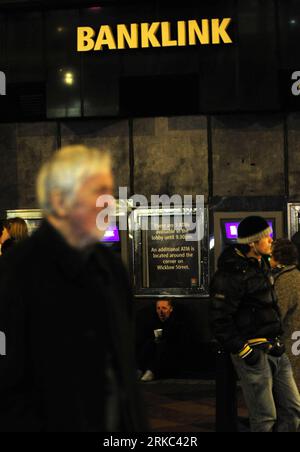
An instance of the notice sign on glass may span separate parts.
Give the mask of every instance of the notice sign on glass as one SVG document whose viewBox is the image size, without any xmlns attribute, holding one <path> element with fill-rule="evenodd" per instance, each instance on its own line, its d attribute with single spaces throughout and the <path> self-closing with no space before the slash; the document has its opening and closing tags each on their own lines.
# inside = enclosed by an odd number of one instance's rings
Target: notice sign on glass
<svg viewBox="0 0 300 452">
<path fill-rule="evenodd" d="M 201 258 L 198 243 L 186 240 L 192 225 L 182 223 L 181 229 L 178 224 L 175 229 L 174 218 L 171 218 L 171 224 L 165 224 L 163 215 L 159 225 L 159 218 L 157 221 L 158 227 L 158 231 L 147 231 L 144 244 L 147 248 L 146 252 L 148 257 L 148 270 L 144 284 L 152 288 L 185 288 L 198 287 L 201 276 L 200 265 L 201 267 Z"/>
<path fill-rule="evenodd" d="M 208 293 L 208 268 L 206 227 L 201 229 L 205 234 L 195 238 L 197 221 L 205 222 L 205 216 L 191 215 L 187 217 L 182 217 L 175 214 L 166 216 L 163 211 L 157 212 L 139 212 L 137 220 L 141 228 L 135 231 L 135 251 L 134 266 L 136 294 L 141 295 L 189 295 L 204 295 Z"/>
</svg>

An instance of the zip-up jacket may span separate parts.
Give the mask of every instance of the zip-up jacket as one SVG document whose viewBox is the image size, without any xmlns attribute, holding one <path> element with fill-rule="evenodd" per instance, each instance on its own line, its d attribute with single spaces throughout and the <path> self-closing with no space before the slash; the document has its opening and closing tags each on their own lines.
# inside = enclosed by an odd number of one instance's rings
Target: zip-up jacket
<svg viewBox="0 0 300 452">
<path fill-rule="evenodd" d="M 276 340 L 282 333 L 280 313 L 274 288 L 274 281 L 269 267 L 263 258 L 260 263 L 257 259 L 247 257 L 240 251 L 239 246 L 231 246 L 224 251 L 218 262 L 218 269 L 211 284 L 212 310 L 212 320 L 215 337 L 225 350 L 233 354 L 237 354 L 242 358 L 246 358 L 252 351 L 252 347 L 268 345 Z"/>
</svg>

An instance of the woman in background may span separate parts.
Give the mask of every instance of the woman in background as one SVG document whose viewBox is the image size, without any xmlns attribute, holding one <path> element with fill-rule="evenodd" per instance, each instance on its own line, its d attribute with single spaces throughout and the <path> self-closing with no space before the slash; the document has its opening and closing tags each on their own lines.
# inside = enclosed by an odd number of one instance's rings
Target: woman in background
<svg viewBox="0 0 300 452">
<path fill-rule="evenodd" d="M 2 220 L 0 226 L 0 239 L 1 255 L 5 253 L 5 248 L 7 247 L 3 244 L 9 240 L 10 240 L 10 236 L 9 232 L 10 226 L 9 222 L 6 220 Z"/>
<path fill-rule="evenodd" d="M 3 220 L 2 222 L 1 220 L 0 235 L 0 245 L 4 245 L 3 244 L 6 240 L 10 238 L 9 229 L 10 229 L 10 225 L 8 220 Z"/>
<path fill-rule="evenodd" d="M 9 236 L 16 242 L 23 240 L 28 237 L 28 228 L 26 222 L 21 218 L 17 217 L 8 220 L 9 224 Z"/>
<path fill-rule="evenodd" d="M 293 333 L 300 330 L 300 272 L 297 267 L 298 263 L 298 252 L 296 247 L 289 239 L 280 239 L 274 242 L 273 246 L 271 262 L 275 279 L 275 290 L 277 294 L 282 317 L 284 334 L 283 338 L 286 346 L 286 350 L 292 365 L 296 382 L 300 389 L 300 361 L 299 356 L 293 355 L 292 348 L 294 342 L 292 339 Z"/>
<path fill-rule="evenodd" d="M 28 228 L 26 222 L 22 218 L 16 217 L 17 218 L 12 218 L 8 220 L 4 220 L 2 224 L 2 233 L 0 238 L 1 250 L 1 254 L 4 254 L 10 249 L 17 243 L 23 240 L 28 237 Z"/>
</svg>

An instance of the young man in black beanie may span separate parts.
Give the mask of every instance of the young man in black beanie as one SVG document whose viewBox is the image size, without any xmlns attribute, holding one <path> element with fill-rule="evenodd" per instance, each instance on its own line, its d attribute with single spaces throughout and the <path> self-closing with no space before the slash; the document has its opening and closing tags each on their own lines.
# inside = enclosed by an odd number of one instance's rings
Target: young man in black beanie
<svg viewBox="0 0 300 452">
<path fill-rule="evenodd" d="M 249 410 L 251 427 L 252 432 L 296 432 L 300 425 L 300 398 L 290 363 L 280 338 L 282 331 L 281 319 L 274 288 L 274 283 L 267 260 L 263 257 L 271 254 L 272 239 L 271 235 L 272 231 L 268 224 L 263 218 L 256 216 L 251 216 L 244 219 L 240 224 L 238 230 L 238 244 L 228 247 L 219 258 L 217 271 L 212 282 L 211 291 L 213 306 L 213 324 L 216 338 L 226 351 L 230 352 L 235 369 L 240 379 L 245 399 Z"/>
</svg>

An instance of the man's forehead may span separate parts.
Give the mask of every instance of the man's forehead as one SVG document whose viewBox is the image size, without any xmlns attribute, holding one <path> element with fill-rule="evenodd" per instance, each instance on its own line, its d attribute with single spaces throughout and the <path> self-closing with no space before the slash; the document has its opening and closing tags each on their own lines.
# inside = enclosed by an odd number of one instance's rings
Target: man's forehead
<svg viewBox="0 0 300 452">
<path fill-rule="evenodd" d="M 86 181 L 91 182 L 98 182 L 104 180 L 106 180 L 109 176 L 109 178 L 112 177 L 112 172 L 111 170 L 107 168 L 108 169 L 103 169 L 103 170 L 93 174 L 87 176 Z"/>
<path fill-rule="evenodd" d="M 273 238 L 272 237 L 271 233 L 268 234 L 260 239 L 259 241 L 258 239 L 258 242 L 263 241 L 267 239 Z"/>
<path fill-rule="evenodd" d="M 81 186 L 82 188 L 86 188 L 87 189 L 92 188 L 94 189 L 96 187 L 100 189 L 103 187 L 104 188 L 108 186 L 112 186 L 114 182 L 113 180 L 113 176 L 111 171 L 107 170 L 100 173 L 98 173 L 88 176 L 83 182 Z"/>
<path fill-rule="evenodd" d="M 166 305 L 170 306 L 170 302 L 167 300 L 161 300 L 157 301 L 157 306 L 166 306 Z"/>
</svg>

